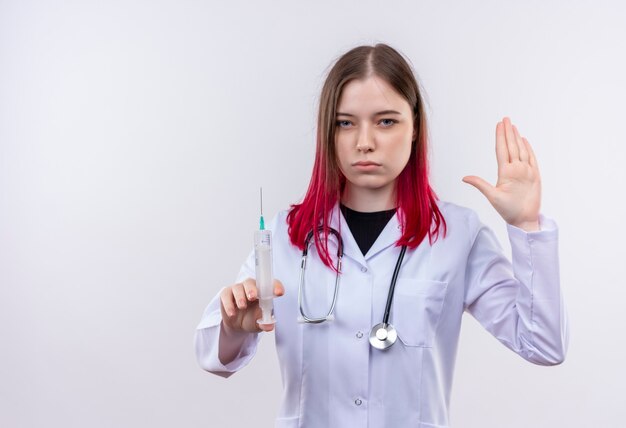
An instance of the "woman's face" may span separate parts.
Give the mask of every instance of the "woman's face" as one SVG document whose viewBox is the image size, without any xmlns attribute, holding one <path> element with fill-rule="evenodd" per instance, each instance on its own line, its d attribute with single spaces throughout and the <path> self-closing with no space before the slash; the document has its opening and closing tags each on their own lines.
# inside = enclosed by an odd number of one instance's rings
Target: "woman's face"
<svg viewBox="0 0 626 428">
<path fill-rule="evenodd" d="M 413 126 L 412 110 L 407 101 L 384 80 L 374 75 L 363 80 L 354 80 L 345 85 L 338 102 L 335 140 L 337 157 L 340 169 L 348 180 L 346 184 L 350 191 L 370 191 L 393 190 L 395 181 L 406 165 L 410 156 L 412 141 L 415 137 Z"/>
</svg>

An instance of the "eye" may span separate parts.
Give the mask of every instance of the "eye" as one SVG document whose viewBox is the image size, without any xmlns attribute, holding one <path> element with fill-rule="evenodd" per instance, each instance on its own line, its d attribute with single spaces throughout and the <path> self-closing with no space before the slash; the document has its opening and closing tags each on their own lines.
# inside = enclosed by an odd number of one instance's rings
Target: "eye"
<svg viewBox="0 0 626 428">
<path fill-rule="evenodd" d="M 336 123 L 338 127 L 343 128 L 347 127 L 345 126 L 341 126 L 344 124 L 349 124 L 352 122 L 345 120 L 338 120 Z"/>
<path fill-rule="evenodd" d="M 384 127 L 389 127 L 393 125 L 395 123 L 397 123 L 397 121 L 392 119 L 381 119 L 380 123 L 386 122 L 386 125 L 384 124 L 383 123 Z"/>
</svg>

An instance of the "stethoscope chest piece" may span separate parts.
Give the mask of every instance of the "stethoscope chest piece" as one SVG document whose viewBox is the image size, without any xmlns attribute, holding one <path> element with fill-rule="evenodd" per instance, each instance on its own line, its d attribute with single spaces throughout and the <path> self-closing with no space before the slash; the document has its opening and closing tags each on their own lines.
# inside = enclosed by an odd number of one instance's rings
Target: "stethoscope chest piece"
<svg viewBox="0 0 626 428">
<path fill-rule="evenodd" d="M 372 328 L 369 339 L 370 343 L 373 347 L 377 349 L 384 350 L 390 347 L 396 342 L 397 338 L 397 333 L 395 329 L 392 324 L 387 324 L 383 322 L 376 325 Z"/>
</svg>

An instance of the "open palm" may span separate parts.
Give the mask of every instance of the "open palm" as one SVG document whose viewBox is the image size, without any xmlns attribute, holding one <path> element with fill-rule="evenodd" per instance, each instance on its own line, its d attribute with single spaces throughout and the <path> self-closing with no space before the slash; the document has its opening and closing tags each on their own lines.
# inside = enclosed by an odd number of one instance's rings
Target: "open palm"
<svg viewBox="0 0 626 428">
<path fill-rule="evenodd" d="M 501 123 L 496 124 L 496 155 L 498 166 L 498 178 L 495 187 L 478 176 L 465 176 L 463 181 L 476 187 L 489 201 L 506 222 L 528 231 L 539 230 L 538 220 L 541 200 L 541 181 L 537 162 L 532 148 L 526 139 L 520 135 L 518 130 L 506 116 Z"/>
</svg>

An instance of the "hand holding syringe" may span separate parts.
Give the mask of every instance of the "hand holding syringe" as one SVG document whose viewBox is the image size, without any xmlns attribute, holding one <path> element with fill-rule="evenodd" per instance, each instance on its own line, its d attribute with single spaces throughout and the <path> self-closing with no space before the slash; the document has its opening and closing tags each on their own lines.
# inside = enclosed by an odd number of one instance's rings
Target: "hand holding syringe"
<svg viewBox="0 0 626 428">
<path fill-rule="evenodd" d="M 272 315 L 273 305 L 273 298 L 284 295 L 284 288 L 281 282 L 272 277 L 272 264 L 271 231 L 265 229 L 261 208 L 260 230 L 255 232 L 255 257 L 256 279 L 248 278 L 242 282 L 223 289 L 220 296 L 223 328 L 227 334 L 239 331 L 248 332 L 271 331 L 274 327 L 274 320 Z"/>
<path fill-rule="evenodd" d="M 218 356 L 220 361 L 225 365 L 233 361 L 239 353 L 249 333 L 268 332 L 274 330 L 274 324 L 260 324 L 256 322 L 262 316 L 255 279 L 247 278 L 242 283 L 238 283 L 223 289 L 220 295 L 222 321 Z M 278 297 L 284 295 L 284 289 L 282 283 L 275 279 L 273 283 L 274 296 Z"/>
<path fill-rule="evenodd" d="M 247 278 L 243 282 L 232 285 L 223 289 L 220 296 L 221 304 L 222 321 L 224 329 L 227 333 L 240 332 L 249 332 L 272 331 L 274 328 L 274 324 L 260 324 L 256 321 L 262 317 L 262 312 L 259 303 L 259 296 L 255 279 L 251 278 Z M 284 295 L 284 288 L 282 284 L 279 280 L 274 279 L 273 284 L 273 291 L 275 298 Z"/>
</svg>

